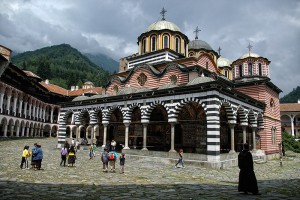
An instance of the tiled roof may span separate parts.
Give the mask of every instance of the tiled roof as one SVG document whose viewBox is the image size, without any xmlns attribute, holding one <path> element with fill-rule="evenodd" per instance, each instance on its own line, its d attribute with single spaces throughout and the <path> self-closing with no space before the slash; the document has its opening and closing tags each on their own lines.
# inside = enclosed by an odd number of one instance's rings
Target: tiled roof
<svg viewBox="0 0 300 200">
<path fill-rule="evenodd" d="M 286 104 L 280 104 L 280 111 L 282 112 L 286 111 L 285 112 L 289 111 L 298 112 L 296 111 L 300 112 L 300 104 L 298 103 L 290 103 Z"/>
<path fill-rule="evenodd" d="M 102 94 L 102 87 L 97 87 L 86 89 L 81 89 L 70 91 L 72 90 L 67 90 L 63 88 L 53 84 L 48 83 L 47 85 L 43 80 L 40 84 L 50 91 L 56 93 L 61 94 L 67 96 L 79 96 L 85 93 L 100 94 Z"/>
<path fill-rule="evenodd" d="M 43 81 L 41 81 L 40 84 L 50 91 L 56 93 L 61 94 L 67 96 L 68 94 L 68 90 L 65 89 L 56 85 L 52 84 L 48 83 L 50 84 L 47 84 Z"/>
</svg>

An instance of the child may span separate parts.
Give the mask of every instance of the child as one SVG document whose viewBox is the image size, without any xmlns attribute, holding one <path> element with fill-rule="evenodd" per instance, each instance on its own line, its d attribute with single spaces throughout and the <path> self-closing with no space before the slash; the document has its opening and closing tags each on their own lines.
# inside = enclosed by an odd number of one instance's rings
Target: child
<svg viewBox="0 0 300 200">
<path fill-rule="evenodd" d="M 103 164 L 103 172 L 108 172 L 108 163 L 109 159 L 108 155 L 107 148 L 104 148 L 104 151 L 101 156 L 101 160 Z"/>
<path fill-rule="evenodd" d="M 25 168 L 28 169 L 29 169 L 28 166 L 28 160 L 27 159 L 30 155 L 29 150 L 28 152 L 29 146 L 25 146 L 23 150 L 21 163 L 20 168 L 23 169 L 23 165 L 25 162 Z"/>
<path fill-rule="evenodd" d="M 179 158 L 177 164 L 176 162 L 175 168 L 177 168 L 177 166 L 180 162 L 182 167 L 182 168 L 186 168 L 184 166 L 183 153 L 183 149 L 180 149 L 178 155 L 179 153 Z"/>
<path fill-rule="evenodd" d="M 68 152 L 66 145 L 61 149 L 61 160 L 60 165 L 61 167 L 63 162 L 64 166 L 65 168 L 66 160 L 66 159 Z"/>
<path fill-rule="evenodd" d="M 120 157 L 120 172 L 121 174 L 124 173 L 125 158 L 125 153 L 122 153 Z"/>
</svg>

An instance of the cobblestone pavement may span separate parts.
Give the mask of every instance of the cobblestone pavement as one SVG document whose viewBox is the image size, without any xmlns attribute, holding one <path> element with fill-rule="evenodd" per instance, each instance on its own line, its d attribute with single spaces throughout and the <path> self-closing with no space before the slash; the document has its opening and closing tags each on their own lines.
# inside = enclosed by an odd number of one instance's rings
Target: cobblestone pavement
<svg viewBox="0 0 300 200">
<path fill-rule="evenodd" d="M 55 148 L 57 142 L 55 138 L 40 139 L 39 137 L 33 139 L 21 139 L 0 141 L 0 199 L 103 199 L 191 199 L 300 199 L 300 154 L 295 154 L 284 159 L 282 168 L 278 160 L 273 160 L 263 164 L 255 164 L 255 171 L 258 181 L 259 190 L 262 195 L 258 196 L 241 194 L 237 192 L 238 176 L 239 170 L 236 166 L 225 170 L 216 170 L 192 166 L 186 166 L 186 168 L 174 168 L 174 164 L 169 161 L 161 162 L 156 162 L 151 159 L 137 160 L 127 158 L 125 166 L 125 174 L 115 173 L 106 173 L 102 172 L 102 164 L 100 158 L 100 147 L 94 160 L 89 160 L 88 150 L 80 150 L 77 154 L 76 167 L 63 167 L 59 166 L 60 158 L 59 150 Z M 23 148 L 26 144 L 31 146 L 36 142 L 41 144 L 44 152 L 44 158 L 42 164 L 43 170 L 38 171 L 30 170 L 22 170 L 19 168 Z M 115 164 L 118 168 L 119 163 Z"/>
</svg>

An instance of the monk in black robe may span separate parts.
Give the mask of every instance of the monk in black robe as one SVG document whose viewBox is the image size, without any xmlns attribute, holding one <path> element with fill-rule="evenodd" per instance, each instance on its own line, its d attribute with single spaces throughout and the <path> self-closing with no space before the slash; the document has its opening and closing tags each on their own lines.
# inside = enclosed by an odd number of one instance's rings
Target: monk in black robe
<svg viewBox="0 0 300 200">
<path fill-rule="evenodd" d="M 244 192 L 245 194 L 249 194 L 247 193 L 250 192 L 256 195 L 260 194 L 259 193 L 258 190 L 257 181 L 253 168 L 253 162 L 252 155 L 249 150 L 249 146 L 246 142 L 243 146 L 243 149 L 238 156 L 238 165 L 240 169 L 239 178 L 238 191 L 240 192 Z"/>
</svg>

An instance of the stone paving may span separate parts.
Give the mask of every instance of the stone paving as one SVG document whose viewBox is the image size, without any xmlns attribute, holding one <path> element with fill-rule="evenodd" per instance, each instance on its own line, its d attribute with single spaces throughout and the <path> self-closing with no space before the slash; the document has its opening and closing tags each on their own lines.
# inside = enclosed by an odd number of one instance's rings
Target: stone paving
<svg viewBox="0 0 300 200">
<path fill-rule="evenodd" d="M 120 174 L 118 169 L 116 173 L 106 173 L 102 172 L 102 164 L 100 158 L 100 148 L 98 148 L 95 159 L 89 160 L 88 150 L 80 150 L 77 154 L 76 167 L 63 167 L 59 166 L 60 160 L 60 155 L 59 150 L 55 148 L 57 142 L 55 138 L 49 138 L 45 139 L 37 138 L 31 139 L 22 139 L 4 140 L 0 141 L 0 199 L 95 199 L 171 199 L 286 199 L 300 199 L 300 154 L 291 154 L 291 157 L 286 157 L 283 161 L 283 167 L 280 166 L 279 160 L 273 160 L 263 164 L 255 164 L 254 168 L 258 181 L 259 190 L 262 195 L 258 196 L 241 194 L 237 192 L 238 176 L 239 170 L 236 166 L 225 170 L 217 170 L 191 166 L 186 166 L 186 168 L 174 168 L 174 164 L 170 161 L 158 162 L 152 159 L 135 160 L 129 157 L 126 159 L 125 170 L 125 174 Z M 44 152 L 44 158 L 42 164 L 43 170 L 38 171 L 30 170 L 22 170 L 19 168 L 23 148 L 26 144 L 31 146 L 36 142 L 41 144 Z M 118 162 L 115 167 L 120 167 Z"/>
</svg>

